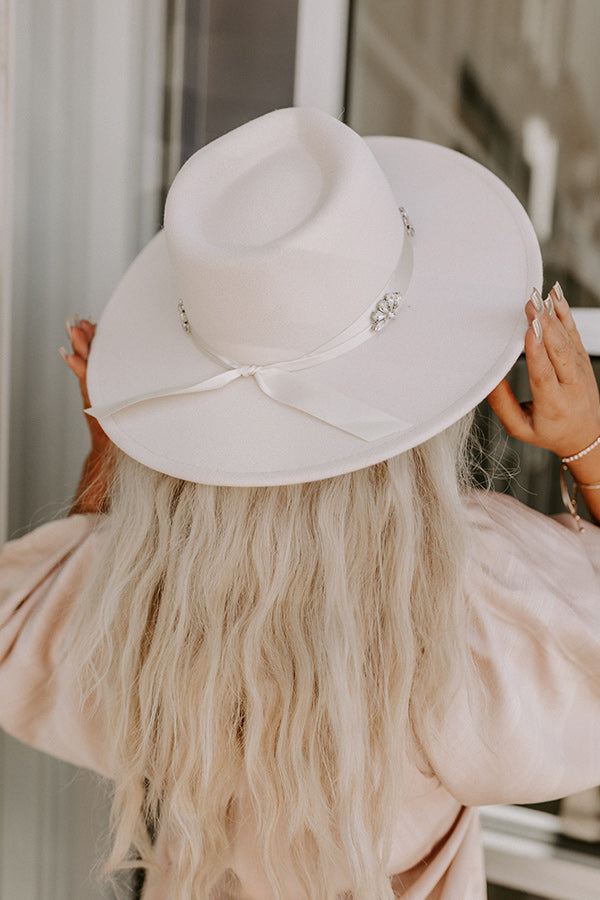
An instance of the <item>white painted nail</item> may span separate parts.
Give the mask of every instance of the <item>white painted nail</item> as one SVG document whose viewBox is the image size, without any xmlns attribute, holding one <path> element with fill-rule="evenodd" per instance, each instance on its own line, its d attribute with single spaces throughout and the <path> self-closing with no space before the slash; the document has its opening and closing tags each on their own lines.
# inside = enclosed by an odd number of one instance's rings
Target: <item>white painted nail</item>
<svg viewBox="0 0 600 900">
<path fill-rule="evenodd" d="M 544 305 L 549 317 L 554 317 L 555 313 L 553 299 L 551 295 L 547 295 L 549 296 L 544 300 Z"/>
<path fill-rule="evenodd" d="M 537 312 L 543 312 L 544 306 L 542 298 L 537 289 L 538 288 L 534 288 L 531 294 L 530 298 L 533 305 Z"/>
<path fill-rule="evenodd" d="M 67 352 L 65 348 L 61 346 L 59 349 L 59 353 L 65 362 L 67 362 L 67 356 L 68 356 Z"/>
<path fill-rule="evenodd" d="M 542 326 L 540 321 L 537 317 L 532 320 L 532 326 L 537 342 L 541 343 L 543 339 L 543 335 Z"/>
<path fill-rule="evenodd" d="M 558 302 L 563 302 L 565 299 L 563 291 L 561 286 L 558 281 L 554 284 L 553 288 Z"/>
</svg>

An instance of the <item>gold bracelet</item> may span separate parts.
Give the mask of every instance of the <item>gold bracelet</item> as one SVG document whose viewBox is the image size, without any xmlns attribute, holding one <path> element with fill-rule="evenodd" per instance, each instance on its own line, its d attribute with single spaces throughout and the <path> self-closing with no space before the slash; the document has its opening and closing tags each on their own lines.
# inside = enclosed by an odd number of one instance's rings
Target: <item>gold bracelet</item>
<svg viewBox="0 0 600 900">
<path fill-rule="evenodd" d="M 573 479 L 573 488 L 570 495 L 566 482 L 565 473 L 569 471 L 568 465 L 563 461 L 560 471 L 560 483 L 561 495 L 564 506 L 573 518 L 580 534 L 585 530 L 581 522 L 581 518 L 577 511 L 577 493 L 579 485 L 577 481 Z"/>
<path fill-rule="evenodd" d="M 581 451 L 573 455 L 561 458 L 561 463 L 566 464 L 575 461 L 585 456 L 599 445 L 600 445 L 600 434 L 593 442 Z"/>
</svg>

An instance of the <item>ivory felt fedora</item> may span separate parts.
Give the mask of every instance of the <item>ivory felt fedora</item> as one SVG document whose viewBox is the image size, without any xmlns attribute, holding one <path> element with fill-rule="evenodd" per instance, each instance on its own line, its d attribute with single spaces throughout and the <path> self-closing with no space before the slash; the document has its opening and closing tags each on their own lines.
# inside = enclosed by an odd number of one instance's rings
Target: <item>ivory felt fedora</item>
<svg viewBox="0 0 600 900">
<path fill-rule="evenodd" d="M 527 324 L 523 306 L 534 286 L 541 290 L 541 256 L 532 225 L 518 200 L 496 176 L 466 156 L 432 143 L 396 137 L 362 138 L 344 124 L 316 109 L 281 109 L 246 124 L 197 151 L 177 174 L 167 198 L 163 228 L 137 257 L 117 287 L 99 321 L 87 371 L 92 410 L 113 442 L 128 454 L 149 467 L 186 480 L 226 485 L 271 485 L 315 480 L 368 466 L 413 447 L 440 432 L 477 405 L 506 374 L 521 351 Z"/>
</svg>

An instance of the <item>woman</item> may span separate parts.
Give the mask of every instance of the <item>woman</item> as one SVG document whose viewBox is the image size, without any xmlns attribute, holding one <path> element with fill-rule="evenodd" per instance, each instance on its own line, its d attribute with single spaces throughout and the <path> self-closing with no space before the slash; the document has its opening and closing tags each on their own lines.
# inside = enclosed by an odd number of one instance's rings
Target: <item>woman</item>
<svg viewBox="0 0 600 900">
<path fill-rule="evenodd" d="M 483 898 L 485 890 L 476 806 L 490 803 L 543 801 L 600 782 L 600 532 L 572 516 L 552 521 L 506 498 L 469 489 L 468 414 L 486 394 L 509 433 L 563 456 L 592 513 L 600 518 L 600 403 L 593 373 L 559 286 L 541 301 L 539 248 L 519 201 L 485 169 L 448 149 L 397 138 L 363 139 L 317 110 L 279 110 L 223 137 L 191 157 L 168 193 L 164 230 L 145 248 L 119 285 L 98 326 L 78 321 L 66 360 L 80 380 L 93 440 L 72 515 L 7 546 L 0 558 L 0 724 L 22 740 L 115 779 L 114 843 L 107 869 L 140 864 L 148 869 L 144 898 L 335 898 Z M 524 344 L 533 400 L 520 406 L 503 379 Z"/>
</svg>

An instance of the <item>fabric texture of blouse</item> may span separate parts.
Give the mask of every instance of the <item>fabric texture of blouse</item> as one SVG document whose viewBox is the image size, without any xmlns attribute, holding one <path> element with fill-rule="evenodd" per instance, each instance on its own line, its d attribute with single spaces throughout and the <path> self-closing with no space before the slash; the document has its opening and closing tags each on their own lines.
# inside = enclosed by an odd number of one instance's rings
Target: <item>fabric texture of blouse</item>
<svg viewBox="0 0 600 900">
<path fill-rule="evenodd" d="M 418 748 L 427 764 L 409 768 L 406 798 L 397 815 L 388 869 L 399 895 L 410 900 L 484 900 L 486 893 L 477 807 L 486 804 L 539 802 L 561 797 L 600 784 L 600 528 L 587 524 L 583 535 L 575 531 L 568 515 L 550 519 L 505 496 L 474 492 L 467 507 L 474 529 L 466 583 L 472 623 L 468 638 L 478 676 L 459 691 L 446 711 L 435 742 Z M 110 777 L 109 737 L 100 712 L 81 701 L 77 674 L 60 652 L 70 613 L 81 592 L 102 535 L 102 517 L 78 515 L 46 525 L 5 546 L 0 555 L 0 726 L 22 741 L 62 759 Z M 240 878 L 243 900 L 271 900 L 272 893 L 258 860 L 251 807 L 242 803 L 236 838 L 227 863 Z M 168 860 L 176 849 L 159 840 L 165 875 L 148 877 L 143 900 L 168 900 Z M 300 900 L 299 888 L 291 881 L 286 887 L 286 900 Z M 339 890 L 345 889 L 344 872 L 339 873 Z"/>
</svg>

